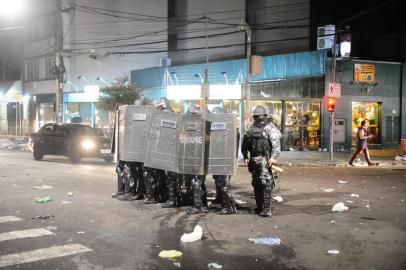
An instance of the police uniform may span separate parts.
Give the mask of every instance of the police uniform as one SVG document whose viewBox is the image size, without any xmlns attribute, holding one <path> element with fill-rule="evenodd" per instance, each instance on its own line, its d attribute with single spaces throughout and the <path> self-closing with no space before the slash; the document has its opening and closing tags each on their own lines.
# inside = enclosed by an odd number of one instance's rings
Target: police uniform
<svg viewBox="0 0 406 270">
<path fill-rule="evenodd" d="M 266 117 L 267 113 L 264 107 L 259 105 L 254 110 L 254 122 L 244 136 L 242 147 L 242 153 L 244 157 L 244 160 L 248 160 L 248 167 L 249 171 L 252 175 L 252 182 L 256 203 L 256 212 L 263 216 L 271 217 L 272 214 L 270 206 L 271 200 L 271 192 L 274 185 L 274 178 L 272 172 L 269 168 L 268 162 L 272 159 L 276 161 L 279 157 L 280 153 L 280 140 L 282 136 L 280 132 L 273 123 L 268 123 Z"/>
</svg>

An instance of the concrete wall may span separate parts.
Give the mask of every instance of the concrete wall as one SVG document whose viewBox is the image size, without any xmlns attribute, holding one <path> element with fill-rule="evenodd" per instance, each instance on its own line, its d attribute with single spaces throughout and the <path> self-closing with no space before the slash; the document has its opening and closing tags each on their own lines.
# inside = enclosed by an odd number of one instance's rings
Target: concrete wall
<svg viewBox="0 0 406 270">
<path fill-rule="evenodd" d="M 112 53 L 134 51 L 167 50 L 167 0 L 148 1 L 138 0 L 89 0 L 78 3 L 87 6 L 157 17 L 156 18 L 118 13 L 112 13 L 108 11 L 100 11 L 105 13 L 128 17 L 130 18 L 118 18 L 96 14 L 92 14 L 79 7 L 73 13 L 65 15 L 65 27 L 67 32 L 64 44 L 65 49 L 72 50 L 65 59 L 65 63 L 67 71 L 67 79 L 78 86 L 82 91 L 85 84 L 98 84 L 102 87 L 106 84 L 94 79 L 101 77 L 110 84 L 116 77 L 125 74 L 129 75 L 130 70 L 158 66 L 160 57 L 167 57 L 167 52 L 150 54 L 144 53 L 123 55 L 109 55 Z M 71 85 L 65 85 L 64 91 L 76 91 L 75 87 Z M 161 43 L 148 45 L 133 45 L 138 43 L 157 42 L 161 41 Z M 76 79 L 80 75 L 84 77 L 89 81 Z M 73 15 L 73 24 L 69 23 Z M 95 58 L 90 58 L 91 53 Z"/>
<path fill-rule="evenodd" d="M 188 49 L 206 47 L 206 38 L 190 39 L 199 36 L 206 36 L 206 24 L 204 19 L 193 23 L 187 24 L 192 20 L 197 20 L 205 16 L 217 21 L 207 20 L 207 36 L 237 31 L 237 26 L 233 24 L 238 24 L 241 18 L 245 17 L 245 0 L 224 0 L 220 1 L 212 0 L 207 0 L 203 1 L 199 0 L 181 0 L 176 2 L 176 16 L 170 19 L 170 24 L 173 26 L 185 25 L 182 27 L 178 27 L 170 31 L 170 33 L 177 33 L 178 38 L 190 40 L 182 40 L 178 41 L 176 46 L 179 51 L 175 52 L 170 52 L 169 56 L 174 64 L 196 63 L 205 61 L 207 55 L 210 62 L 216 60 L 243 58 L 245 54 L 245 34 L 241 32 L 229 35 L 210 37 L 208 39 L 208 47 L 213 47 L 227 45 L 241 44 L 243 45 L 224 48 L 217 48 L 206 51 L 205 49 L 197 50 L 183 50 Z"/>
<path fill-rule="evenodd" d="M 335 144 L 335 148 L 341 148 L 342 145 L 347 150 L 351 148 L 352 128 L 352 102 L 378 102 L 382 103 L 381 110 L 381 123 L 380 130 L 381 138 L 382 148 L 389 148 L 397 147 L 398 143 L 387 143 L 386 124 L 386 116 L 400 116 L 400 73 L 401 65 L 398 63 L 389 63 L 355 60 L 338 60 L 337 65 L 337 82 L 341 83 L 342 97 L 336 99 L 335 119 L 346 119 L 346 142 L 343 144 Z M 354 63 L 371 63 L 375 65 L 375 78 L 376 86 L 368 86 L 371 90 L 369 93 L 362 89 L 363 85 L 353 83 L 353 67 Z M 327 149 L 329 141 L 329 114 L 326 108 L 325 100 L 324 99 L 322 119 L 323 130 L 322 147 Z M 327 61 L 327 73 L 325 78 L 326 88 L 326 96 L 327 94 L 328 83 L 331 81 L 331 61 Z M 400 122 L 405 119 L 404 116 L 400 118 Z"/>
</svg>

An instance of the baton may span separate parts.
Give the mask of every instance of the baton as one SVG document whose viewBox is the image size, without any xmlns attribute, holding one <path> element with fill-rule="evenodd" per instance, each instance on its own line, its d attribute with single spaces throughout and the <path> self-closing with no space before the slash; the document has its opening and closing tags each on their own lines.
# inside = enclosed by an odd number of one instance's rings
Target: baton
<svg viewBox="0 0 406 270">
<path fill-rule="evenodd" d="M 273 165 L 272 164 L 271 169 L 276 171 L 279 172 L 283 173 L 282 172 L 284 171 L 283 168 L 280 167 L 275 165 Z"/>
</svg>

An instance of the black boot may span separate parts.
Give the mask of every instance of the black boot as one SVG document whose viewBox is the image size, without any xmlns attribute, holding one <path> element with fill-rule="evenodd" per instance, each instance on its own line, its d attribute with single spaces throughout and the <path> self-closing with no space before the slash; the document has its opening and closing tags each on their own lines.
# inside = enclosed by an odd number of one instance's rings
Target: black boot
<svg viewBox="0 0 406 270">
<path fill-rule="evenodd" d="M 122 177 L 118 176 L 117 182 L 118 186 L 117 192 L 112 194 L 113 199 L 114 198 L 117 198 L 125 193 L 124 188 L 125 190 L 124 185 L 125 187 Z"/>
<path fill-rule="evenodd" d="M 143 201 L 144 204 L 151 204 L 156 203 L 155 199 L 154 198 L 155 194 L 154 189 L 154 179 L 151 171 L 144 171 L 144 177 L 143 177 L 145 185 L 145 189 L 146 193 L 145 194 L 145 198 Z"/>
<path fill-rule="evenodd" d="M 271 218 L 272 216 L 271 205 L 270 207 L 271 199 L 271 191 L 268 187 L 263 190 L 263 209 L 259 214 L 260 216 L 267 217 Z"/>
<path fill-rule="evenodd" d="M 221 190 L 222 204 L 222 208 L 220 212 L 220 214 L 226 215 L 227 214 L 237 214 L 235 201 L 234 201 L 230 184 L 228 176 L 224 178 L 224 179 Z"/>
</svg>

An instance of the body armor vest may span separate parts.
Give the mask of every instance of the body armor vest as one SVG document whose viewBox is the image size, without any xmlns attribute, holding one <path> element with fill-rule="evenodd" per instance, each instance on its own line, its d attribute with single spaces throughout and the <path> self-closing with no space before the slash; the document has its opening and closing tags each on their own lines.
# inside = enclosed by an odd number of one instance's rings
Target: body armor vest
<svg viewBox="0 0 406 270">
<path fill-rule="evenodd" d="M 252 148 L 251 155 L 251 157 L 261 156 L 265 156 L 269 158 L 272 148 L 268 135 L 265 130 L 264 126 L 255 126 L 255 125 L 250 128 L 250 140 Z"/>
</svg>

